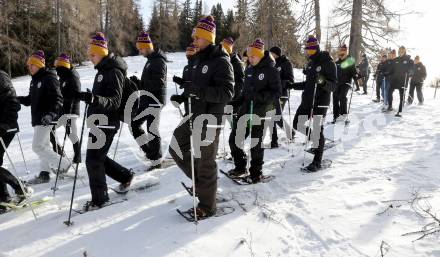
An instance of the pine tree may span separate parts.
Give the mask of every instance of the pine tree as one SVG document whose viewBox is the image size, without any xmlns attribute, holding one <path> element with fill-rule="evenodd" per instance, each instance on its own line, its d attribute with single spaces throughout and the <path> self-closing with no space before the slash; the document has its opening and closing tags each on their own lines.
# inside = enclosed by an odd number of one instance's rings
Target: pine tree
<svg viewBox="0 0 440 257">
<path fill-rule="evenodd" d="M 191 0 L 186 0 L 184 1 L 182 10 L 180 14 L 179 21 L 179 45 L 181 50 L 184 50 L 190 44 L 192 40 L 191 36 L 193 27 L 192 19 Z"/>
<path fill-rule="evenodd" d="M 212 15 L 215 21 L 216 25 L 216 43 L 218 43 L 224 38 L 222 38 L 224 35 L 224 21 L 225 19 L 222 7 L 220 3 L 212 7 L 211 11 L 211 15 Z"/>
</svg>

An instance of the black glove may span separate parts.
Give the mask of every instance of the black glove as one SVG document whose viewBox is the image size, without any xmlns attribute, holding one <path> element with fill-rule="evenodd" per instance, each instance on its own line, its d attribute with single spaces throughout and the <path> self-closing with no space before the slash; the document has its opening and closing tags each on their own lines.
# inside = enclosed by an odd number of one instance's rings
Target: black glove
<svg viewBox="0 0 440 257">
<path fill-rule="evenodd" d="M 53 122 L 56 115 L 54 113 L 50 113 L 42 117 L 41 122 L 43 126 L 47 126 L 51 125 L 52 121 Z"/>
<path fill-rule="evenodd" d="M 176 102 L 179 105 L 183 103 L 185 99 L 186 98 L 182 95 L 172 95 L 170 99 L 172 102 Z"/>
<path fill-rule="evenodd" d="M 86 91 L 88 92 L 79 92 L 78 97 L 77 97 L 79 100 L 84 102 L 88 104 L 92 104 L 94 99 L 94 97 L 93 93 L 89 90 Z"/>
<path fill-rule="evenodd" d="M 140 79 L 139 81 L 138 77 L 134 76 L 131 76 L 129 79 L 137 85 L 139 86 L 140 84 Z"/>
<path fill-rule="evenodd" d="M 185 82 L 182 78 L 175 76 L 173 76 L 173 82 L 174 82 L 179 85 L 182 86 Z"/>
<path fill-rule="evenodd" d="M 286 81 L 285 84 L 285 88 L 288 89 L 293 89 L 294 87 L 294 83 L 290 81 Z"/>
</svg>

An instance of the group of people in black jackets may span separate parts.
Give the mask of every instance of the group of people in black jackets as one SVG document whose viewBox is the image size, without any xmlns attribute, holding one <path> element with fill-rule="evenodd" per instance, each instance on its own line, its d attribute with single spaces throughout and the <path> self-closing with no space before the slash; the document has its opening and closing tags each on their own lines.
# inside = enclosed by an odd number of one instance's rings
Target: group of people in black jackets
<svg viewBox="0 0 440 257">
<path fill-rule="evenodd" d="M 333 113 L 334 123 L 347 114 L 347 95 L 353 79 L 358 87 L 359 78 L 364 78 L 362 85 L 366 94 L 366 83 L 368 75 L 362 76 L 357 72 L 354 59 L 349 57 L 347 46 L 341 46 L 338 53 L 339 58 L 335 63 L 328 52 L 321 50 L 318 40 L 313 36 L 309 36 L 304 49 L 309 61 L 303 71 L 306 80 L 295 83 L 292 64 L 278 46 L 266 51 L 264 42 L 259 38 L 247 47 L 243 60 L 234 51 L 234 40 L 226 37 L 220 45 L 215 45 L 216 26 L 213 18 L 208 16 L 201 19 L 194 28 L 192 36 L 194 41 L 186 50 L 188 65 L 184 67 L 182 77 L 173 76 L 173 80 L 184 92 L 171 96 L 171 102 L 178 108 L 184 104 L 182 120 L 175 130 L 169 150 L 171 156 L 177 165 L 189 178 L 194 179 L 194 190 L 199 202 L 194 212 L 198 219 L 207 218 L 216 214 L 217 175 L 218 171 L 216 161 L 220 134 L 225 122 L 225 111 L 229 110 L 232 131 L 229 137 L 229 144 L 235 168 L 227 172 L 230 177 L 241 179 L 244 183 L 253 184 L 264 182 L 266 177 L 263 173 L 264 155 L 263 140 L 266 128 L 271 129 L 271 148 L 278 147 L 277 127 L 286 128 L 286 123 L 282 118 L 283 109 L 289 102 L 291 89 L 303 91 L 300 104 L 293 119 L 291 132 L 287 137 L 293 140 L 296 130 L 310 138 L 312 130 L 319 130 L 317 143 L 312 144 L 314 159 L 304 170 L 308 172 L 315 172 L 321 169 L 325 140 L 323 130 L 323 122 L 310 124 L 310 119 L 325 118 L 333 92 Z M 88 174 L 92 199 L 84 204 L 84 210 L 100 209 L 109 202 L 106 175 L 120 183 L 118 190 L 122 192 L 128 190 L 135 175 L 133 171 L 122 166 L 107 155 L 122 121 L 128 123 L 131 133 L 151 164 L 149 170 L 162 168 L 163 159 L 159 127 L 160 115 L 166 101 L 167 59 L 161 50 L 155 47 L 148 33 L 142 32 L 137 39 L 137 47 L 140 53 L 148 59 L 140 79 L 135 76 L 127 78 L 127 65 L 123 59 L 109 52 L 105 36 L 99 32 L 91 38 L 88 50 L 89 58 L 97 70 L 92 90 L 82 91 L 79 76 L 75 70 L 68 55 L 60 54 L 55 63 L 56 74 L 46 67 L 44 52 L 38 51 L 30 56 L 27 63 L 32 78 L 29 95 L 17 97 L 9 79 L 4 72 L 0 72 L 0 134 L 3 144 L 0 150 L 0 161 L 18 129 L 17 118 L 20 104 L 30 106 L 34 135 L 32 146 L 40 161 L 40 174 L 28 183 L 23 183 L 4 168 L 0 168 L 0 202 L 10 201 L 7 184 L 14 189 L 21 202 L 33 191 L 28 185 L 49 182 L 51 173 L 62 174 L 67 172 L 72 164 L 79 164 L 81 160 L 82 131 L 79 137 L 76 124 L 80 113 L 80 101 L 84 101 L 86 108 L 84 115 L 90 128 L 85 162 Z M 385 88 L 388 80 L 393 88 L 399 88 L 412 76 L 412 92 L 417 89 L 420 102 L 424 67 L 416 60 L 416 73 L 410 73 L 413 69 L 410 59 L 402 49 L 401 57 L 391 60 L 383 60 L 379 66 L 376 79 L 378 86 Z M 59 147 L 50 145 L 50 138 L 56 138 L 55 129 L 62 117 L 67 121 L 64 125 L 74 148 L 72 162 Z M 137 107 L 135 113 L 124 115 L 129 85 L 135 85 L 136 91 L 148 92 L 137 97 Z M 244 151 L 244 143 L 247 137 L 258 140 L 251 148 L 248 155 Z M 391 90 L 381 89 L 383 93 L 388 92 L 388 111 L 392 105 Z M 363 61 L 368 69 L 368 62 L 365 56 Z M 193 140 L 196 135 L 200 137 L 199 141 Z M 407 74 L 402 81 L 402 72 Z M 147 132 L 141 127 L 146 124 Z M 101 138 L 105 139 L 103 143 L 99 144 Z M 149 115 L 140 115 L 147 111 Z"/>
<path fill-rule="evenodd" d="M 393 92 L 398 89 L 399 93 L 399 107 L 396 116 L 401 118 L 401 113 L 404 105 L 406 92 L 409 84 L 409 92 L 407 102 L 410 106 L 414 100 L 414 92 L 416 89 L 419 105 L 423 105 L 424 101 L 423 92 L 423 84 L 427 75 L 426 68 L 421 61 L 419 56 L 416 56 L 413 61 L 410 56 L 406 53 L 406 47 L 401 46 L 398 51 L 398 57 L 395 50 L 390 51 L 388 54 L 382 54 L 380 62 L 377 66 L 375 75 L 376 85 L 376 97 L 375 102 L 383 102 L 382 112 L 389 112 L 393 111 Z"/>
</svg>

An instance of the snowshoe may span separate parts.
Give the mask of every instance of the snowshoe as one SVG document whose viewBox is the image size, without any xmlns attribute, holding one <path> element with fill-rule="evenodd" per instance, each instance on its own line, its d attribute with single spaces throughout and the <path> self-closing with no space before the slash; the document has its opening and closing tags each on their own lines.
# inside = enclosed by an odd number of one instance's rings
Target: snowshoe
<svg viewBox="0 0 440 257">
<path fill-rule="evenodd" d="M 181 184 L 187 192 L 192 198 L 193 195 L 193 187 L 191 187 L 187 186 L 184 182 L 181 182 Z M 198 197 L 198 193 L 196 190 L 196 197 Z"/>
<path fill-rule="evenodd" d="M 274 178 L 274 176 L 268 176 L 262 175 L 255 177 L 250 176 L 252 175 L 248 175 L 248 176 L 241 178 L 241 180 L 243 183 L 248 185 L 253 184 L 263 183 L 267 183 L 273 180 Z"/>
<path fill-rule="evenodd" d="M 237 178 L 241 177 L 246 174 L 246 169 L 242 168 L 236 168 L 229 170 L 227 173 L 229 177 L 233 178 Z"/>
<path fill-rule="evenodd" d="M 197 221 L 199 221 L 207 219 L 211 217 L 219 217 L 227 215 L 232 213 L 236 210 L 232 207 L 228 206 L 224 206 L 220 207 L 217 207 L 216 211 L 212 212 L 209 212 L 204 210 L 200 208 L 196 208 Z M 179 214 L 189 222 L 195 222 L 194 209 L 192 208 L 184 212 L 178 209 L 175 210 L 179 213 Z"/>
</svg>

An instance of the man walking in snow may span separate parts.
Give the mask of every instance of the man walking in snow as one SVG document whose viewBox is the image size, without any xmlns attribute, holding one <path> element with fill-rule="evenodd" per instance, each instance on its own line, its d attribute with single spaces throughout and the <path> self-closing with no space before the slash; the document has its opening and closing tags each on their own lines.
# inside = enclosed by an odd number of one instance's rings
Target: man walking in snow
<svg viewBox="0 0 440 257">
<path fill-rule="evenodd" d="M 239 126 L 243 124 L 238 124 L 233 129 L 229 141 L 232 156 L 234 160 L 235 168 L 227 173 L 232 177 L 241 177 L 249 171 L 250 175 L 242 178 L 245 183 L 254 184 L 261 182 L 265 177 L 263 176 L 264 150 L 262 147 L 264 136 L 264 118 L 270 117 L 270 112 L 275 113 L 275 102 L 279 99 L 282 89 L 279 73 L 269 52 L 264 50 L 264 42 L 260 39 L 256 39 L 248 48 L 248 57 L 251 66 L 246 71 L 245 81 L 243 89 L 243 93 L 239 99 L 240 105 L 238 113 L 238 119 L 246 115 L 258 115 L 246 126 Z M 259 141 L 250 149 L 250 156 L 247 157 L 243 149 L 245 139 L 250 136 L 253 139 Z M 247 158 L 251 158 L 249 170 L 246 169 L 247 162 Z M 245 130 L 245 133 L 236 133 L 240 130 Z M 245 137 L 236 136 L 240 134 L 245 134 Z"/>
<path fill-rule="evenodd" d="M 11 186 L 17 196 L 17 202 L 21 202 L 26 198 L 26 194 L 30 194 L 32 192 L 31 188 L 27 187 L 24 188 L 25 192 L 24 193 L 17 178 L 10 173 L 7 169 L 2 167 L 4 159 L 3 160 L 6 149 L 3 148 L 3 142 L 7 148 L 18 131 L 18 112 L 21 107 L 9 77 L 4 71 L 0 70 L 0 137 L 2 141 L 0 145 L 0 202 L 9 203 L 11 199 L 7 189 L 7 185 Z M 0 205 L 0 214 L 6 211 L 6 208 Z"/>
<path fill-rule="evenodd" d="M 408 104 L 412 104 L 414 99 L 414 91 L 417 90 L 417 96 L 419 103 L 419 105 L 423 105 L 424 101 L 423 92 L 423 83 L 426 78 L 427 74 L 426 72 L 426 68 L 420 60 L 420 56 L 416 56 L 414 60 L 414 74 L 411 80 L 408 99 Z"/>
<path fill-rule="evenodd" d="M 364 54 L 363 52 L 361 61 L 358 66 L 359 70 L 359 76 L 361 80 L 363 89 L 363 95 L 367 95 L 367 84 L 369 79 L 370 73 L 369 62 L 367 57 L 365 53 Z M 360 91 L 359 86 L 358 84 L 357 87 L 356 91 Z"/>
<path fill-rule="evenodd" d="M 405 89 L 407 88 L 410 77 L 412 77 L 413 73 L 414 63 L 412 59 L 411 61 L 411 56 L 407 55 L 405 46 L 401 46 L 398 52 L 399 56 L 392 61 L 390 73 L 390 89 L 388 98 L 389 102 L 388 112 L 390 112 L 394 109 L 392 108 L 393 100 L 393 92 L 397 89 L 399 92 L 399 100 L 400 98 L 398 113 L 394 116 L 401 117 L 401 113 L 403 108 L 404 101 L 405 101 L 404 97 Z"/>
<path fill-rule="evenodd" d="M 181 86 L 184 90 L 184 94 L 192 104 L 190 110 L 189 116 L 175 129 L 169 152 L 177 164 L 189 178 L 192 178 L 192 165 L 194 165 L 195 179 L 195 189 L 199 202 L 196 211 L 198 220 L 215 215 L 217 208 L 216 203 L 217 181 L 217 165 L 215 160 L 217 154 L 222 117 L 225 105 L 231 100 L 233 95 L 234 79 L 233 69 L 228 54 L 219 46 L 214 45 L 215 41 L 216 27 L 212 16 L 208 16 L 199 21 L 193 31 L 194 44 L 199 52 L 194 56 L 193 69 L 191 79 L 187 81 Z M 193 136 L 201 139 L 195 142 L 192 150 L 189 138 Z M 191 163 L 191 154 L 194 154 L 194 163 Z M 188 118 L 195 122 L 191 128 L 191 123 Z"/>
<path fill-rule="evenodd" d="M 147 58 L 148 60 L 144 67 L 140 81 L 135 75 L 129 78 L 138 85 L 138 89 L 149 92 L 154 97 L 148 96 L 141 96 L 140 100 L 139 113 L 149 108 L 150 113 L 144 117 L 131 121 L 131 132 L 144 153 L 147 159 L 151 161 L 151 165 L 149 170 L 160 168 L 162 160 L 161 139 L 159 129 L 161 111 L 166 101 L 167 68 L 166 63 L 167 60 L 164 53 L 159 48 L 155 48 L 148 33 L 142 32 L 137 39 L 137 47 L 141 55 Z M 147 133 L 141 128 L 146 122 Z"/>
<path fill-rule="evenodd" d="M 372 101 L 375 102 L 379 103 L 381 98 L 381 90 L 382 92 L 382 99 L 385 99 L 385 93 L 384 95 L 383 85 L 385 77 L 385 68 L 387 60 L 387 55 L 385 54 L 381 56 L 381 59 L 378 65 L 377 66 L 374 76 L 374 77 L 376 81 L 376 99 Z"/>
<path fill-rule="evenodd" d="M 63 98 L 60 89 L 59 82 L 55 73 L 47 68 L 45 64 L 45 55 L 43 51 L 39 50 L 32 54 L 27 61 L 27 66 L 32 78 L 29 91 L 29 95 L 18 97 L 21 104 L 27 106 L 31 106 L 31 114 L 32 124 L 34 131 L 32 146 L 33 151 L 37 154 L 40 160 L 40 174 L 34 179 L 28 182 L 32 184 L 47 183 L 50 179 L 50 171 L 56 170 L 58 166 L 59 157 L 52 149 L 50 142 L 50 135 L 52 128 L 51 124 L 59 118 L 63 105 Z M 71 164 L 65 159 L 63 159 L 60 168 L 60 172 L 66 172 Z"/>
<path fill-rule="evenodd" d="M 86 202 L 83 209 L 88 211 L 100 208 L 106 204 L 109 200 L 107 189 L 106 175 L 121 183 L 118 190 L 127 190 L 130 185 L 133 178 L 134 174 L 107 156 L 109 150 L 115 135 L 120 127 L 119 112 L 127 67 L 125 61 L 120 57 L 108 52 L 107 41 L 103 33 L 98 32 L 91 39 L 89 46 L 88 53 L 90 61 L 94 64 L 97 71 L 93 85 L 92 91 L 82 92 L 77 97 L 88 105 L 87 117 L 89 126 L 92 125 L 89 135 L 86 157 L 86 166 L 89 178 L 89 183 L 92 197 L 91 201 Z"/>
<path fill-rule="evenodd" d="M 299 124 L 311 118 L 316 119 L 318 118 L 314 116 L 322 116 L 320 128 L 312 125 L 314 129 L 320 129 L 319 138 L 319 143 L 316 150 L 314 152 L 314 158 L 311 164 L 307 166 L 305 170 L 309 172 L 315 172 L 321 169 L 321 163 L 323 155 L 325 141 L 322 122 L 325 118 L 330 102 L 330 97 L 332 92 L 336 91 L 337 87 L 337 71 L 336 66 L 328 52 L 322 51 L 321 52 L 318 40 L 313 36 L 309 36 L 305 49 L 309 62 L 303 72 L 306 76 L 306 80 L 304 82 L 294 83 L 288 87 L 297 90 L 303 90 L 302 97 L 302 101 L 296 112 L 293 123 L 293 128 L 297 131 L 299 126 L 303 127 L 304 124 Z M 311 128 L 306 128 L 305 130 L 300 132 L 308 135 Z M 307 119 L 302 119 L 302 117 L 307 117 Z M 313 109 L 312 117 L 310 116 Z"/>
</svg>

